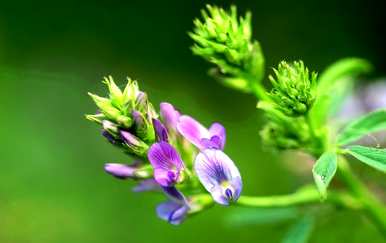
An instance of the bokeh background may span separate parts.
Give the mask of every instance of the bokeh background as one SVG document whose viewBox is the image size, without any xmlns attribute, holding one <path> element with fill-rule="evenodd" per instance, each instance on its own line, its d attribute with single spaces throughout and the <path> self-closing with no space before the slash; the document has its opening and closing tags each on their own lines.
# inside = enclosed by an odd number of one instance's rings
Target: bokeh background
<svg viewBox="0 0 386 243">
<path fill-rule="evenodd" d="M 154 104 L 164 101 L 172 102 L 182 110 L 207 124 L 215 120 L 224 123 L 228 132 L 227 152 L 239 166 L 245 182 L 244 193 L 258 195 L 289 193 L 303 183 L 312 180 L 310 172 L 299 177 L 279 155 L 262 148 L 258 134 L 262 122 L 261 115 L 256 109 L 254 97 L 225 88 L 206 75 L 209 65 L 189 52 L 191 41 L 186 34 L 192 27 L 192 22 L 206 2 L 228 7 L 229 1 L 143 1 L 0 1 L 0 161 L 0 242 L 5 243 L 91 243 L 203 242 L 279 242 L 291 222 L 260 224 L 252 223 L 240 226 L 229 220 L 237 209 L 217 207 L 190 219 L 176 228 L 156 218 L 154 207 L 164 198 L 151 194 L 133 194 L 130 190 L 131 182 L 115 180 L 102 171 L 104 162 L 126 162 L 130 160 L 103 140 L 96 126 L 85 120 L 83 114 L 95 112 L 94 105 L 87 95 L 87 91 L 104 94 L 100 81 L 103 76 L 110 74 L 123 86 L 126 75 L 139 80 L 141 88 L 147 91 Z M 319 71 L 338 58 L 349 56 L 357 56 L 369 59 L 376 67 L 375 78 L 386 74 L 385 39 L 383 35 L 384 7 L 377 2 L 364 0 L 278 1 L 235 1 L 242 13 L 249 8 L 253 13 L 254 37 L 261 41 L 266 57 L 267 69 L 274 66 L 281 60 L 303 59 L 311 69 Z M 381 236 L 369 221 L 356 213 L 339 210 L 319 219 L 310 242 L 383 242 Z M 378 174 L 367 169 L 357 168 L 369 180 L 383 180 Z M 303 164 L 292 163 L 292 167 L 303 167 Z"/>
</svg>

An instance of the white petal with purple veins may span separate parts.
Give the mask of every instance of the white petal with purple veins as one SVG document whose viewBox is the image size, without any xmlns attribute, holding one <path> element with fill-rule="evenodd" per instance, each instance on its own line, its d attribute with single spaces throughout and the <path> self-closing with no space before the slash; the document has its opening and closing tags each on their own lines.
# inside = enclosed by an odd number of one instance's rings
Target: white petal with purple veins
<svg viewBox="0 0 386 243">
<path fill-rule="evenodd" d="M 206 149 L 197 155 L 194 166 L 197 175 L 200 181 L 208 192 L 210 192 L 213 198 L 216 202 L 220 204 L 227 205 L 231 202 L 236 201 L 239 197 L 242 189 L 242 185 L 241 176 L 238 169 L 230 158 L 224 153 L 220 150 L 212 149 Z"/>
</svg>

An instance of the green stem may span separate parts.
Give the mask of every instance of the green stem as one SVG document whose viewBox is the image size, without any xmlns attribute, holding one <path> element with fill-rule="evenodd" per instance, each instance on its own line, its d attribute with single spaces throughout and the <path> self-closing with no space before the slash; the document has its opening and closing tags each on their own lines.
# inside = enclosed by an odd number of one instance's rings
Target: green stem
<svg viewBox="0 0 386 243">
<path fill-rule="evenodd" d="M 338 166 L 338 175 L 340 179 L 344 182 L 351 192 L 363 205 L 363 208 L 369 217 L 375 224 L 379 230 L 382 235 L 386 238 L 386 209 L 384 206 L 367 188 L 353 173 L 349 165 L 344 157 L 340 155 Z"/>
<path fill-rule="evenodd" d="M 320 194 L 314 185 L 309 185 L 302 188 L 294 193 L 285 195 L 269 196 L 258 197 L 250 196 L 242 196 L 237 200 L 237 205 L 241 206 L 267 208 L 284 207 L 297 206 L 309 204 L 316 204 L 321 202 Z M 342 192 L 334 191 L 330 191 L 327 201 L 334 205 L 352 209 L 356 210 L 361 207 L 360 203 L 350 196 Z"/>
<path fill-rule="evenodd" d="M 253 93 L 257 98 L 258 100 L 262 101 L 266 101 L 270 100 L 270 98 L 265 88 L 261 83 L 262 82 L 252 75 L 248 73 L 245 73 L 241 76 L 245 79 L 248 80 L 248 84 L 249 83 Z"/>
</svg>

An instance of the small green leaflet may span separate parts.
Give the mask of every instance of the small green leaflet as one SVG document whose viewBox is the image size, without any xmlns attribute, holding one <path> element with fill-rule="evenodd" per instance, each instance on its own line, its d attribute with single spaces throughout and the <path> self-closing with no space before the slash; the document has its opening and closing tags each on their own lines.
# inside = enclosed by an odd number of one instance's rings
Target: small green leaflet
<svg viewBox="0 0 386 243">
<path fill-rule="evenodd" d="M 347 148 L 347 152 L 362 162 L 368 165 L 385 173 L 386 173 L 386 149 L 380 149 L 372 148 L 358 145 L 354 145 Z"/>
<path fill-rule="evenodd" d="M 337 169 L 337 156 L 335 153 L 331 152 L 325 152 L 316 162 L 314 165 L 312 170 L 315 183 L 321 195 L 322 199 L 325 199 L 327 195 L 327 188 L 333 177 L 334 176 Z"/>
<path fill-rule="evenodd" d="M 373 68 L 371 64 L 367 60 L 359 58 L 352 57 L 350 58 L 344 58 L 337 61 L 326 68 L 324 72 L 323 71 L 319 77 L 318 93 L 327 93 L 331 91 L 330 87 L 338 80 L 349 77 L 354 77 L 364 73 L 369 73 Z"/>
<path fill-rule="evenodd" d="M 290 228 L 282 241 L 282 243 L 304 243 L 308 242 L 314 226 L 314 219 L 313 217 L 309 215 L 305 215 L 304 217 L 299 220 L 291 227 Z"/>
<path fill-rule="evenodd" d="M 386 130 L 386 109 L 382 109 L 370 113 L 350 123 L 342 130 L 338 136 L 337 141 L 339 145 L 345 145 L 349 143 L 357 140 L 367 134 L 383 130 Z"/>
<path fill-rule="evenodd" d="M 351 92 L 352 86 L 355 82 L 358 75 L 370 72 L 372 69 L 372 65 L 366 60 L 359 58 L 343 58 L 328 66 L 320 75 L 318 79 L 317 97 L 311 111 L 311 115 L 314 126 L 319 126 L 323 124 L 329 116 L 338 109 L 346 96 Z"/>
</svg>

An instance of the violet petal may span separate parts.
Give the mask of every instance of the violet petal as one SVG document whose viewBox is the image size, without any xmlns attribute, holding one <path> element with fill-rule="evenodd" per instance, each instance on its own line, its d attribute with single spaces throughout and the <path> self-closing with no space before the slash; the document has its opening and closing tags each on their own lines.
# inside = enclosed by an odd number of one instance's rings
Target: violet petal
<svg viewBox="0 0 386 243">
<path fill-rule="evenodd" d="M 197 155 L 195 162 L 194 168 L 197 175 L 200 181 L 208 192 L 210 192 L 214 200 L 219 204 L 228 205 L 239 198 L 242 188 L 242 184 L 241 177 L 239 171 L 231 159 L 224 153 L 220 150 L 212 149 L 206 149 Z"/>
<path fill-rule="evenodd" d="M 171 186 L 175 184 L 179 180 L 180 174 L 184 166 L 181 158 L 177 151 L 171 145 L 166 142 L 161 141 L 161 142 L 153 144 L 150 148 L 148 152 L 148 158 L 154 169 L 154 177 L 157 182 L 162 186 Z"/>
</svg>

